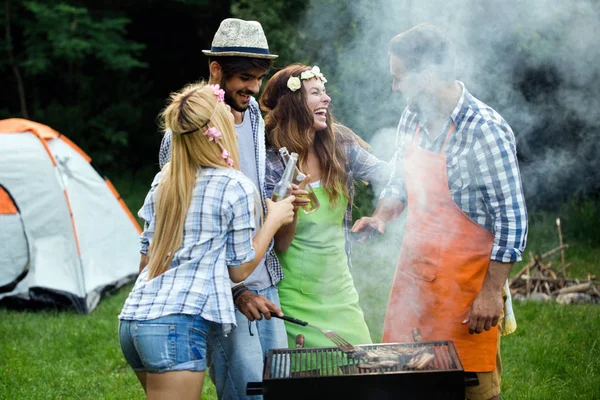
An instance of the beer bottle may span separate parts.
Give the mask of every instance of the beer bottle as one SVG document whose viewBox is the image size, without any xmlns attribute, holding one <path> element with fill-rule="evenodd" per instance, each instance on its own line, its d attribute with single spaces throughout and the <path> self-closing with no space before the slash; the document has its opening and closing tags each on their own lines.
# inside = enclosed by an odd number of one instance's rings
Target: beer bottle
<svg viewBox="0 0 600 400">
<path fill-rule="evenodd" d="M 295 166 L 294 174 L 293 178 L 293 182 L 299 185 L 301 189 L 305 189 L 308 193 L 307 197 L 310 201 L 308 204 L 302 207 L 304 213 L 309 214 L 315 211 L 319 208 L 320 204 L 318 199 L 314 192 L 312 187 L 309 182 L 302 183 L 307 176 L 299 170 L 297 166 Z M 286 166 L 290 158 L 290 155 L 286 147 L 279 148 L 279 152 Z"/>
<path fill-rule="evenodd" d="M 295 167 L 298 157 L 297 153 L 292 153 L 288 162 L 285 169 L 281 179 L 275 186 L 271 199 L 275 202 L 280 201 L 290 196 L 292 192 L 292 186 L 293 178 Z"/>
</svg>

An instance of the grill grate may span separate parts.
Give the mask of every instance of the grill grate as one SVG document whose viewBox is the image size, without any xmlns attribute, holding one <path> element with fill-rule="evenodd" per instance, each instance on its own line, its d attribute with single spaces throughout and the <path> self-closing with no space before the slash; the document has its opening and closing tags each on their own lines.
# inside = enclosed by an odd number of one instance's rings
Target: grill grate
<svg viewBox="0 0 600 400">
<path fill-rule="evenodd" d="M 269 352 L 263 380 L 311 377 L 323 377 L 382 374 L 423 373 L 434 371 L 462 371 L 462 366 L 452 342 L 444 341 L 434 342 L 400 343 L 367 345 L 355 346 L 360 350 L 383 350 L 387 348 L 393 353 L 394 349 L 412 350 L 416 351 L 427 352 L 434 355 L 433 360 L 423 369 L 407 368 L 406 363 L 407 359 L 403 362 L 395 363 L 394 367 L 364 367 L 367 360 L 358 356 L 354 357 L 341 351 L 337 347 L 325 348 L 318 348 L 276 349 Z"/>
</svg>

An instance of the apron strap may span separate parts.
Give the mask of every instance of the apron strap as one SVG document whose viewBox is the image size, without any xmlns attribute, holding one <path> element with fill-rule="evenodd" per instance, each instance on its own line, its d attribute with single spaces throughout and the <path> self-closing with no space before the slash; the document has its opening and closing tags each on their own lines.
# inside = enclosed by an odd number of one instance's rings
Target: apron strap
<svg viewBox="0 0 600 400">
<path fill-rule="evenodd" d="M 455 130 L 456 128 L 456 126 L 452 120 L 449 126 L 445 140 L 441 150 L 441 153 L 444 153 L 445 148 L 448 142 L 450 137 Z"/>
<path fill-rule="evenodd" d="M 418 143 L 418 139 L 420 135 L 421 129 L 420 130 L 420 126 L 417 122 L 417 124 L 415 132 L 415 136 L 414 134 L 413 139 L 411 143 L 411 144 L 416 146 Z"/>
<path fill-rule="evenodd" d="M 445 140 L 440 153 L 444 153 L 445 148 L 452 134 L 455 130 L 456 126 L 452 120 L 448 129 Z M 411 143 L 411 144 L 416 146 L 418 143 L 418 139 L 420 135 L 421 129 L 420 130 L 420 125 L 417 123 L 415 134 Z"/>
</svg>

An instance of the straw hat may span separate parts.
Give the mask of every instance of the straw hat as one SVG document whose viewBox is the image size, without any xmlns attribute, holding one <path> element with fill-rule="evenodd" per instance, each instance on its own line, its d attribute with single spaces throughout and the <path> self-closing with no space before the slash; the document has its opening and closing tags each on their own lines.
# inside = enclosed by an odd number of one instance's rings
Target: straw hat
<svg viewBox="0 0 600 400">
<path fill-rule="evenodd" d="M 203 53 L 209 56 L 237 56 L 268 59 L 274 59 L 279 56 L 269 53 L 268 43 L 260 23 L 256 21 L 247 21 L 239 19 L 229 18 L 222 21 L 212 41 L 212 46 L 210 50 L 203 50 Z"/>
</svg>

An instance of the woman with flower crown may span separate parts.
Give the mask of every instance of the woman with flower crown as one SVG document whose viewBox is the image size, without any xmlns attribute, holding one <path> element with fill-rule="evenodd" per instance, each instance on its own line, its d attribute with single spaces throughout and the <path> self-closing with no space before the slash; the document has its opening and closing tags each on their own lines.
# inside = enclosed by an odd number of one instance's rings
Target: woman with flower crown
<svg viewBox="0 0 600 400">
<path fill-rule="evenodd" d="M 141 252 L 149 256 L 149 263 L 141 272 L 120 314 L 119 339 L 125 358 L 135 372 L 149 398 L 180 399 L 199 399 L 201 395 L 206 365 L 206 342 L 210 322 L 220 324 L 225 334 L 236 326 L 230 281 L 240 282 L 250 274 L 264 255 L 276 231 L 293 220 L 293 197 L 277 203 L 267 202 L 268 214 L 259 232 L 255 235 L 256 218 L 262 208 L 257 191 L 252 182 L 239 171 L 238 145 L 231 112 L 223 100 L 224 92 L 216 85 L 195 84 L 173 94 L 162 115 L 165 128 L 173 131 L 171 160 L 156 176 L 138 214 L 146 223 L 141 238 Z"/>
<path fill-rule="evenodd" d="M 327 81 L 317 66 L 311 67 L 300 64 L 292 64 L 279 71 L 268 81 L 260 99 L 261 108 L 265 111 L 265 131 L 268 142 L 266 186 L 268 195 L 282 175 L 284 164 L 277 149 L 284 147 L 299 155 L 297 166 L 307 176 L 321 206 L 310 214 L 296 210 L 293 222 L 279 230 L 275 237 L 275 247 L 284 272 L 284 278 L 278 285 L 282 311 L 288 316 L 307 321 L 317 326 L 334 330 L 353 344 L 367 344 L 372 342 L 350 271 L 350 231 L 352 219 L 351 207 L 354 193 L 353 180 L 386 182 L 389 176 L 389 166 L 365 150 L 366 144 L 348 128 L 334 122 L 331 112 L 331 99 L 327 94 L 324 86 Z M 306 347 L 329 347 L 333 344 L 319 332 L 285 322 L 289 345 L 293 348 L 296 334 L 304 334 Z"/>
</svg>

